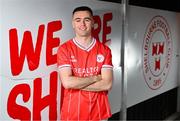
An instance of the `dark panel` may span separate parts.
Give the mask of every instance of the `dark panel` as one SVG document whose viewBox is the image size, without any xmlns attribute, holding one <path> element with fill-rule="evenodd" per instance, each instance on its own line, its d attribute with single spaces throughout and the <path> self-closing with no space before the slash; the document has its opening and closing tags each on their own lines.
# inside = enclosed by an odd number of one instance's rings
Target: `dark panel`
<svg viewBox="0 0 180 121">
<path fill-rule="evenodd" d="M 166 0 L 128 0 L 130 5 L 134 5 L 144 7 L 159 9 L 164 10 L 173 11 L 180 12 L 180 0 L 168 0 L 170 1 Z M 123 1 L 121 0 L 99 0 L 102 1 L 111 2 L 120 3 Z"/>
<path fill-rule="evenodd" d="M 159 9 L 173 11 L 180 12 L 180 0 L 129 0 L 129 4 L 132 5 L 140 6 L 145 7 Z"/>
<path fill-rule="evenodd" d="M 127 111 L 127 120 L 133 121 L 134 120 L 138 121 L 141 120 L 164 120 L 171 115 L 176 112 L 177 112 L 177 88 L 175 88 L 152 98 L 142 102 L 133 106 L 128 108 Z M 119 120 L 120 118 L 120 113 L 118 112 L 114 114 L 113 114 L 111 118 L 109 118 L 109 121 Z"/>
<path fill-rule="evenodd" d="M 121 3 L 121 0 L 98 0 L 101 1 L 112 2 L 117 3 Z"/>
<path fill-rule="evenodd" d="M 177 88 L 171 90 L 154 97 L 148 100 L 131 107 L 127 109 L 127 119 L 130 120 L 164 120 L 171 115 L 177 111 Z"/>
</svg>

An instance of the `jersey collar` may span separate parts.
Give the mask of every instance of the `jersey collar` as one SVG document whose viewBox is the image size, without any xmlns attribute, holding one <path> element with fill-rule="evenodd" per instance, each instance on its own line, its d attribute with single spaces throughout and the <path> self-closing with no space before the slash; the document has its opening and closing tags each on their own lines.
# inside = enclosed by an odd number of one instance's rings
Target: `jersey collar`
<svg viewBox="0 0 180 121">
<path fill-rule="evenodd" d="M 88 47 L 86 48 L 79 43 L 74 37 L 73 40 L 74 44 L 83 50 L 88 51 L 89 51 L 94 47 L 96 43 L 96 39 L 94 38 L 93 37 L 92 41 Z"/>
</svg>

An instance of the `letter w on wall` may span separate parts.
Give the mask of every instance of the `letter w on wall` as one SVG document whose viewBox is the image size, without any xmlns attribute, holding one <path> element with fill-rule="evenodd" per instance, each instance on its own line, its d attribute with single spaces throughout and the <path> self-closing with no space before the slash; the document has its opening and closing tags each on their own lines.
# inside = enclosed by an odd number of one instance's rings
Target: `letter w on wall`
<svg viewBox="0 0 180 121">
<path fill-rule="evenodd" d="M 44 25 L 40 25 L 39 27 L 35 49 L 34 48 L 33 43 L 32 36 L 30 31 L 25 31 L 23 37 L 23 39 L 20 51 L 19 52 L 18 38 L 17 29 L 10 29 L 9 33 L 10 49 L 10 55 L 11 67 L 11 71 L 13 75 L 14 76 L 15 76 L 19 75 L 22 71 L 23 65 L 24 65 L 24 61 L 25 57 L 27 58 L 28 66 L 31 71 L 36 70 L 39 65 L 40 55 L 42 44 L 43 39 L 44 31 L 45 26 Z"/>
</svg>

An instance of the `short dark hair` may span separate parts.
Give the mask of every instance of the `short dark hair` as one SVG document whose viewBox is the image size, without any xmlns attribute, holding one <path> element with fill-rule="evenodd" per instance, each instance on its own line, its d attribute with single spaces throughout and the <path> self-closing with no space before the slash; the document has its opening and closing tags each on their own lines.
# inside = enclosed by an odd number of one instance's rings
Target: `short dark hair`
<svg viewBox="0 0 180 121">
<path fill-rule="evenodd" d="M 81 7 L 76 7 L 73 11 L 73 16 L 75 12 L 80 11 L 89 11 L 92 16 L 93 16 L 93 12 L 91 8 L 87 6 L 79 6 Z"/>
</svg>

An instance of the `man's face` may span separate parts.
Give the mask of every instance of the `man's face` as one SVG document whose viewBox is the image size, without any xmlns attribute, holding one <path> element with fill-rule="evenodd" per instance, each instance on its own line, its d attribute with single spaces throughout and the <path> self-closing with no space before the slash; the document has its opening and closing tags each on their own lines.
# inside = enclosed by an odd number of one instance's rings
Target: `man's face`
<svg viewBox="0 0 180 121">
<path fill-rule="evenodd" d="M 92 28 L 94 23 L 93 18 L 89 12 L 87 11 L 78 11 L 74 13 L 72 20 L 72 25 L 76 34 L 76 36 L 82 37 L 86 37 L 91 35 Z"/>
</svg>

